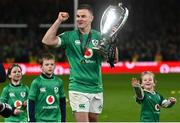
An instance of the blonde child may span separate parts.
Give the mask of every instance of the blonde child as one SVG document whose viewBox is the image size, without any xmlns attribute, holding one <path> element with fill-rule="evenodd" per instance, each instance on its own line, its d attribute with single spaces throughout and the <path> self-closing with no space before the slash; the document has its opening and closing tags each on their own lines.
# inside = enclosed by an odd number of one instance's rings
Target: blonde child
<svg viewBox="0 0 180 123">
<path fill-rule="evenodd" d="M 154 74 L 152 72 L 146 71 L 141 74 L 141 79 L 140 81 L 135 78 L 132 78 L 132 85 L 135 91 L 136 95 L 136 102 L 140 104 L 141 104 L 141 110 L 140 121 L 143 122 L 159 122 L 160 116 L 160 109 L 161 107 L 168 108 L 172 106 L 176 103 L 176 99 L 173 97 L 168 98 L 170 99 L 166 99 L 161 95 L 157 92 L 155 91 L 155 87 L 156 83 Z"/>
</svg>

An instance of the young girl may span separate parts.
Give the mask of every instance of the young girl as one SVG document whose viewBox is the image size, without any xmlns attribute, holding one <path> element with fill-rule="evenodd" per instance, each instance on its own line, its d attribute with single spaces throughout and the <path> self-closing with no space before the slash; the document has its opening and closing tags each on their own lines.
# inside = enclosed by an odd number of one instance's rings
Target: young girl
<svg viewBox="0 0 180 123">
<path fill-rule="evenodd" d="M 26 108 L 26 103 L 28 95 L 29 87 L 21 83 L 22 75 L 22 71 L 21 67 L 17 64 L 13 64 L 8 68 L 7 77 L 9 78 L 10 82 L 11 83 L 4 87 L 4 88 L 1 95 L 1 101 L 5 103 L 7 103 L 11 105 L 13 109 L 13 113 L 9 118 L 5 118 L 5 122 L 25 122 L 27 121 Z"/>
<path fill-rule="evenodd" d="M 141 79 L 139 82 L 136 78 L 132 78 L 132 85 L 136 93 L 136 99 L 137 103 L 141 104 L 141 110 L 140 121 L 143 122 L 159 122 L 160 113 L 160 109 L 161 107 L 168 108 L 172 106 L 176 103 L 176 99 L 173 97 L 168 98 L 170 99 L 166 99 L 161 95 L 157 92 L 155 90 L 155 86 L 156 82 L 154 76 L 155 75 L 151 72 L 147 71 L 148 72 L 143 72 L 141 75 Z"/>
</svg>

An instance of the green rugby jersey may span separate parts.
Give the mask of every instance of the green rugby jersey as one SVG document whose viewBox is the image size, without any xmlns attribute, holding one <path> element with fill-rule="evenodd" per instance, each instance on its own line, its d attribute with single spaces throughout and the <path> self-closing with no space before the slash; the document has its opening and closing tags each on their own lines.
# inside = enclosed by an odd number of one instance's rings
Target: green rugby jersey
<svg viewBox="0 0 180 123">
<path fill-rule="evenodd" d="M 137 102 L 141 104 L 141 112 L 140 121 L 143 122 L 159 122 L 160 116 L 160 108 L 163 100 L 164 100 L 163 96 L 162 96 L 158 93 L 157 92 L 153 93 L 152 93 L 145 91 L 144 92 L 144 98 L 142 100 L 138 100 L 137 98 Z"/>
<path fill-rule="evenodd" d="M 84 52 L 86 42 L 88 41 L 88 34 L 81 34 L 81 41 L 80 38 L 78 30 L 74 30 L 72 31 L 68 31 L 61 34 L 59 36 L 61 39 L 61 46 L 65 48 L 65 52 L 69 62 L 70 66 L 69 90 L 82 92 L 89 93 L 98 93 L 103 91 L 102 79 L 101 70 L 101 63 L 103 59 L 102 58 L 99 54 L 93 51 L 92 47 L 97 46 L 98 43 L 101 37 L 100 33 L 94 30 L 91 30 L 91 36 L 89 41 L 87 44 L 88 52 L 85 53 L 85 56 L 83 55 L 82 50 L 82 48 Z M 82 64 L 82 61 L 86 61 L 84 62 Z"/>
<path fill-rule="evenodd" d="M 41 75 L 40 76 L 33 80 L 33 81 L 30 88 L 28 99 L 35 101 L 35 116 L 36 122 L 56 122 L 61 121 L 60 103 L 60 101 L 59 103 L 61 97 L 65 97 L 63 83 L 63 81 L 59 78 L 54 75 L 50 79 L 46 78 Z"/>
<path fill-rule="evenodd" d="M 17 115 L 13 115 L 8 118 L 5 118 L 5 122 L 27 122 L 26 106 L 23 106 L 24 102 L 27 101 L 28 94 L 29 90 L 28 86 L 25 85 L 21 83 L 21 84 L 14 86 L 16 85 L 9 84 L 6 86 L 4 88 L 1 95 L 1 101 L 7 103 L 13 107 L 18 108 L 24 112 L 21 112 L 21 113 Z"/>
</svg>

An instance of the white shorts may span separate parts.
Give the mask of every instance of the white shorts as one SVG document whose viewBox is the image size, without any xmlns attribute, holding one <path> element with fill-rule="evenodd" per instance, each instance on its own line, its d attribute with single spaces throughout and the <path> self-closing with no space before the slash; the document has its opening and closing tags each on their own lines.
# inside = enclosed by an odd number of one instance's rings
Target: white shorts
<svg viewBox="0 0 180 123">
<path fill-rule="evenodd" d="M 100 114 L 102 112 L 103 106 L 103 93 L 101 93 L 103 92 L 94 94 L 90 93 L 85 93 L 73 91 L 69 91 L 69 94 L 70 104 L 73 112 L 88 112 Z"/>
</svg>

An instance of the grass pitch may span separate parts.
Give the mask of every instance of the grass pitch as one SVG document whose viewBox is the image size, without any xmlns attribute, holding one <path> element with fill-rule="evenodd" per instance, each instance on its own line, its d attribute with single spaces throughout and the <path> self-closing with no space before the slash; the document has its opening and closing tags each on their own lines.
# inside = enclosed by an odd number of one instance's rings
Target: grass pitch
<svg viewBox="0 0 180 123">
<path fill-rule="evenodd" d="M 139 121 L 140 111 L 140 105 L 138 105 L 135 101 L 134 96 L 134 92 L 131 86 L 131 82 L 130 82 L 132 77 L 138 77 L 139 79 L 139 75 L 133 74 L 118 74 L 116 75 L 103 75 L 104 89 L 104 108 L 102 113 L 99 118 L 100 123 L 101 122 L 137 122 Z M 180 122 L 179 110 L 180 104 L 179 99 L 180 101 L 180 74 L 157 74 L 156 77 L 157 82 L 156 86 L 156 90 L 165 97 L 168 97 L 173 96 L 177 99 L 177 103 L 171 108 L 167 109 L 161 108 L 160 121 L 163 122 Z M 67 122 L 71 122 L 75 121 L 72 113 L 70 107 L 69 102 L 67 102 Z M 24 76 L 23 78 L 23 82 L 29 86 L 31 86 L 30 85 L 32 81 L 36 76 Z M 64 81 L 65 92 L 68 97 L 68 76 L 62 75 L 64 76 L 60 76 Z M 9 82 L 6 82 L 0 85 L 0 91 L 2 91 L 2 88 Z M 0 122 L 4 121 L 2 117 L 0 117 Z"/>
</svg>

